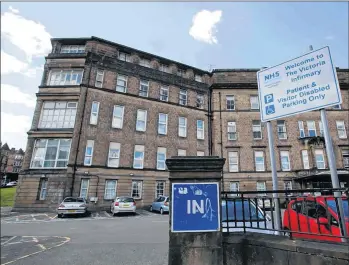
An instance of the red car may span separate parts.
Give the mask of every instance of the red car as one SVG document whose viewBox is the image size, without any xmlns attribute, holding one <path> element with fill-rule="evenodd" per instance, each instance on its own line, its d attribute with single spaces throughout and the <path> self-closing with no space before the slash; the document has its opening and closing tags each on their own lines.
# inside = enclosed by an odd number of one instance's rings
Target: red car
<svg viewBox="0 0 349 265">
<path fill-rule="evenodd" d="M 283 229 L 290 231 L 293 238 L 314 239 L 329 241 L 341 242 L 341 238 L 337 237 L 341 235 L 340 230 L 337 209 L 335 200 L 333 196 L 324 196 L 314 197 L 310 196 L 305 198 L 298 198 L 290 201 L 284 214 L 283 221 Z M 347 231 L 349 231 L 349 212 L 348 197 L 342 197 L 344 209 L 345 221 Z"/>
</svg>

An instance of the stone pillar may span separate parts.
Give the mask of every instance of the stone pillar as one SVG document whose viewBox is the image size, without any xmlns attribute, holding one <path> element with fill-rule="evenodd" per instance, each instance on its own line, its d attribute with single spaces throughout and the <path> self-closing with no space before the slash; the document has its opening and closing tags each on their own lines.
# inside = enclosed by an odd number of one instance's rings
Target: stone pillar
<svg viewBox="0 0 349 265">
<path fill-rule="evenodd" d="M 213 156 L 189 157 L 173 157 L 166 160 L 166 164 L 169 170 L 170 190 L 170 200 L 171 205 L 169 213 L 169 265 L 223 265 L 223 253 L 221 223 L 221 198 L 220 194 L 221 188 L 221 171 L 225 162 L 225 159 Z"/>
</svg>

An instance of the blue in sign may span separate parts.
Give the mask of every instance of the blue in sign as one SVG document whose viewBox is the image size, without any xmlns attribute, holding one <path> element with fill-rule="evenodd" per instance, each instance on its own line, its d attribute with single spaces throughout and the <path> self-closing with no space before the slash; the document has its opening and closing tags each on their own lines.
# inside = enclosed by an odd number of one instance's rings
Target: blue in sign
<svg viewBox="0 0 349 265">
<path fill-rule="evenodd" d="M 275 112 L 275 106 L 273 105 L 269 105 L 265 107 L 266 109 L 266 115 L 274 114 Z"/>
<path fill-rule="evenodd" d="M 218 183 L 172 183 L 172 209 L 171 214 L 172 218 L 171 222 L 173 226 L 171 228 L 172 232 L 199 232 L 220 231 L 220 220 L 219 189 Z"/>
<path fill-rule="evenodd" d="M 274 101 L 273 94 L 268 94 L 264 96 L 265 100 L 265 104 L 272 103 Z"/>
</svg>

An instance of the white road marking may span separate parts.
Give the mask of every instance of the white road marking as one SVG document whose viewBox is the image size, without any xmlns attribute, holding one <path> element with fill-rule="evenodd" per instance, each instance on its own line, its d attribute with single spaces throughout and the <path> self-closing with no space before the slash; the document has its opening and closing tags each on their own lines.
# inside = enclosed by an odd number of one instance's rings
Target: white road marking
<svg viewBox="0 0 349 265">
<path fill-rule="evenodd" d="M 111 217 L 111 215 L 105 211 L 104 212 L 104 213 L 107 217 Z"/>
<path fill-rule="evenodd" d="M 17 237 L 15 236 L 12 237 L 6 241 L 0 244 L 3 245 L 4 245 L 9 242 L 15 238 Z"/>
<path fill-rule="evenodd" d="M 36 219 L 33 214 L 31 215 L 34 221 L 36 220 Z"/>
</svg>

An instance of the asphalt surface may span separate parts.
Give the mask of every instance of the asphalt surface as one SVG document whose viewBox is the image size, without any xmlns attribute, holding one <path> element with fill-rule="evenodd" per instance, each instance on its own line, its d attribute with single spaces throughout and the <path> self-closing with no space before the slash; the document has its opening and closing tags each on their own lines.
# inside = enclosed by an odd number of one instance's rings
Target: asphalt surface
<svg viewBox="0 0 349 265">
<path fill-rule="evenodd" d="M 28 215 L 20 215 L 1 217 L 1 264 L 26 265 L 70 265 L 110 265 L 164 265 L 168 263 L 168 215 L 163 215 L 144 212 L 138 214 L 114 217 L 102 213 L 97 216 L 74 218 L 57 219 L 54 214 Z"/>
</svg>

